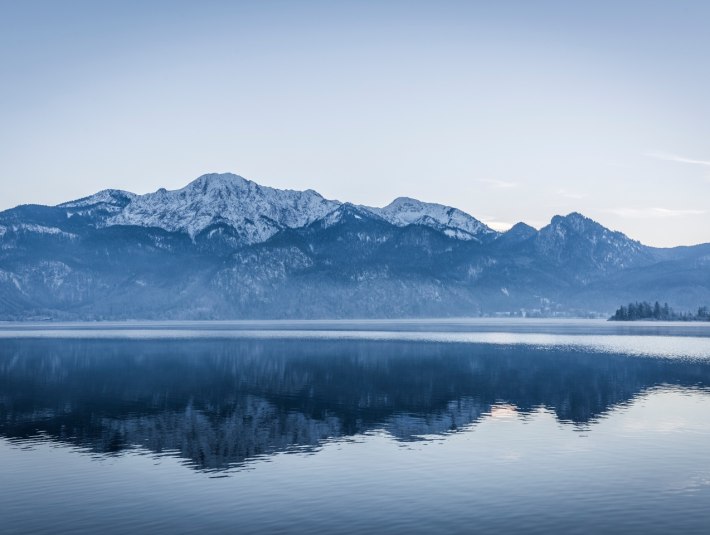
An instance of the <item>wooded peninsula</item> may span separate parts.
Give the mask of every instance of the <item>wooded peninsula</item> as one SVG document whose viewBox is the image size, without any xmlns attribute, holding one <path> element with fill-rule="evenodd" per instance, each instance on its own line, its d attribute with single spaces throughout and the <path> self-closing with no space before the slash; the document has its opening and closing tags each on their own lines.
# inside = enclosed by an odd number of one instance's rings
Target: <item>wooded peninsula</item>
<svg viewBox="0 0 710 535">
<path fill-rule="evenodd" d="M 621 306 L 609 319 L 609 321 L 628 321 L 647 320 L 670 321 L 710 321 L 710 309 L 706 306 L 699 307 L 696 313 L 690 312 L 676 312 L 665 302 L 662 306 L 657 300 L 654 304 L 644 301 Z"/>
</svg>

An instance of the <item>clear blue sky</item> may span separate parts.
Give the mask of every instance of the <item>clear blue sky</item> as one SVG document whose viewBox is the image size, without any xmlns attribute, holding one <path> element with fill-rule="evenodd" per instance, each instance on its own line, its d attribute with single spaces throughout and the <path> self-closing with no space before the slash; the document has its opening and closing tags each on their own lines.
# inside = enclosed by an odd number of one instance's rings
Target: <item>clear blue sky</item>
<svg viewBox="0 0 710 535">
<path fill-rule="evenodd" d="M 111 187 L 143 193 L 162 187 L 179 188 L 202 173 L 231 171 L 270 186 L 320 191 L 325 197 L 382 206 L 400 194 L 456 206 L 501 229 L 519 220 L 541 227 L 555 214 L 578 211 L 653 246 L 710 242 L 710 1 L 679 1 L 290 2 L 45 2 L 0 0 L 0 209 L 30 202 L 53 204 Z"/>
</svg>

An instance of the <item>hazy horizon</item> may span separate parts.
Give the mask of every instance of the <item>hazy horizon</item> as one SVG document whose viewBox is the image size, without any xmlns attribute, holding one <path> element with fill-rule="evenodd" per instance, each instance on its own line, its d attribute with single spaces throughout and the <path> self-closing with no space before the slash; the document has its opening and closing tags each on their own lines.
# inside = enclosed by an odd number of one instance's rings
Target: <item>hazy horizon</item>
<svg viewBox="0 0 710 535">
<path fill-rule="evenodd" d="M 710 242 L 710 177 L 710 103 L 707 99 L 710 3 L 600 2 L 586 5 L 552 1 L 491 3 L 478 2 L 222 3 L 157 2 L 101 5 L 90 2 L 5 4 L 0 22 L 0 68 L 7 83 L 1 87 L 0 173 L 3 189 L 0 211 L 25 203 L 57 204 L 110 188 L 146 193 L 161 188 L 178 189 L 208 171 L 232 172 L 266 186 L 288 189 L 314 189 L 327 198 L 382 207 L 401 195 L 456 207 L 500 230 L 521 220 L 539 229 L 555 215 L 579 212 L 650 246 L 674 246 Z"/>
</svg>

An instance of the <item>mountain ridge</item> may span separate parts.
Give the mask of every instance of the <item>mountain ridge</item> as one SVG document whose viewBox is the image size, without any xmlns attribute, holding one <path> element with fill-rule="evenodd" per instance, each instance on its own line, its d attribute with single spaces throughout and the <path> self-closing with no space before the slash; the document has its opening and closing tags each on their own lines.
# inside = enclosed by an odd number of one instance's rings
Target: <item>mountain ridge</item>
<svg viewBox="0 0 710 535">
<path fill-rule="evenodd" d="M 327 199 L 313 189 L 301 190 L 283 189 L 267 187 L 233 173 L 209 173 L 199 177 L 182 188 L 171 190 L 160 188 L 154 192 L 141 195 L 122 190 L 106 189 L 89 196 L 55 205 L 63 208 L 92 209 L 102 208 L 112 214 L 105 221 L 106 225 L 126 225 L 153 226 L 171 231 L 185 231 L 192 237 L 220 219 L 248 235 L 245 243 L 256 243 L 267 239 L 282 227 L 295 228 L 308 225 L 346 203 Z M 441 230 L 461 239 L 479 239 L 479 235 L 496 236 L 500 234 L 460 209 L 435 203 L 429 203 L 406 197 L 398 197 L 385 207 L 360 206 L 395 225 L 420 224 Z M 245 226 L 259 226 L 256 215 L 269 220 L 262 223 L 270 228 L 247 230 Z M 200 199 L 211 195 L 210 203 L 200 203 Z M 293 212 L 300 212 L 305 217 L 299 217 Z M 257 213 L 251 209 L 256 203 Z M 416 217 L 406 217 L 414 212 Z M 278 207 L 276 213 L 271 207 Z"/>
<path fill-rule="evenodd" d="M 54 206 L 24 205 L 0 212 L 0 319 L 54 318 L 73 319 L 170 319 L 469 316 L 504 314 L 546 315 L 605 314 L 626 300 L 659 299 L 681 308 L 692 308 L 710 300 L 710 244 L 667 249 L 649 247 L 576 212 L 554 218 L 539 230 L 521 222 L 505 232 L 497 232 L 459 209 L 400 196 L 382 209 L 326 199 L 316 192 L 268 188 L 234 174 L 207 174 L 174 191 L 162 189 L 143 195 L 111 189 Z"/>
</svg>

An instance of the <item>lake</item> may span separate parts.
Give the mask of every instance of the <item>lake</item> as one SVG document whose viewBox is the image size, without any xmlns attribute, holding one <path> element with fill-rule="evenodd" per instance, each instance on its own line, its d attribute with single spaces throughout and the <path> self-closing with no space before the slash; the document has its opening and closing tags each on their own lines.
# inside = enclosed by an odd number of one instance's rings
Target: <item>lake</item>
<svg viewBox="0 0 710 535">
<path fill-rule="evenodd" d="M 710 325 L 527 320 L 445 320 L 436 321 L 21 323 L 0 323 L 0 532 L 5 533 L 525 533 L 708 533 L 710 529 Z"/>
</svg>

